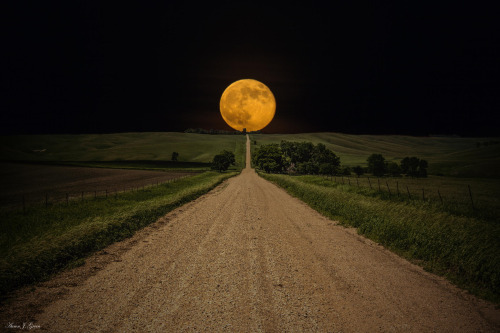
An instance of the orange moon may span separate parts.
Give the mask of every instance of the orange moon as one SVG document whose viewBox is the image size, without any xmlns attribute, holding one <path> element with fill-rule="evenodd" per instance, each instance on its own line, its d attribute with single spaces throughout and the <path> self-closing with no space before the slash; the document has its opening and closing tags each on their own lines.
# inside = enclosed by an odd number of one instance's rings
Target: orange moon
<svg viewBox="0 0 500 333">
<path fill-rule="evenodd" d="M 228 86 L 223 93 L 220 102 L 220 111 L 223 118 L 229 126 L 239 131 L 257 131 L 267 126 L 272 120 L 275 114 L 276 106 L 276 102 L 274 96 L 269 88 L 264 84 L 256 80 L 250 79 L 243 79 L 235 82 Z"/>
</svg>

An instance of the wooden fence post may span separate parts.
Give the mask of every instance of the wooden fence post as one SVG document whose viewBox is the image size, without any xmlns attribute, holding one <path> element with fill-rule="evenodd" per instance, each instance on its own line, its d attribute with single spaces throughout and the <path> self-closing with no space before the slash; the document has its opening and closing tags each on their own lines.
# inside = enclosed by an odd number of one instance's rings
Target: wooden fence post
<svg viewBox="0 0 500 333">
<path fill-rule="evenodd" d="M 440 193 L 439 189 L 437 190 L 438 194 L 438 195 L 440 199 L 442 206 L 443 204 L 443 200 Z"/>
<path fill-rule="evenodd" d="M 411 197 L 410 192 L 408 186 L 406 186 L 409 199 L 411 200 Z"/>
<path fill-rule="evenodd" d="M 377 178 L 378 183 L 378 187 L 379 193 L 381 191 L 380 186 L 380 178 Z"/>
<path fill-rule="evenodd" d="M 369 184 L 370 188 L 371 189 L 372 189 L 371 180 L 370 182 L 370 177 L 367 177 L 368 179 Z"/>
<path fill-rule="evenodd" d="M 356 178 L 357 182 L 357 186 L 359 189 L 359 177 Z"/>
<path fill-rule="evenodd" d="M 472 195 L 471 189 L 470 185 L 468 185 L 468 189 L 471 201 L 473 211 L 474 209 L 475 211 L 475 208 Z"/>
<path fill-rule="evenodd" d="M 386 184 L 388 189 L 389 195 L 391 195 L 390 186 L 389 188 L 388 182 L 386 179 Z"/>
<path fill-rule="evenodd" d="M 397 193 L 398 199 L 400 195 L 399 190 L 399 185 L 397 180 L 396 184 L 397 186 Z"/>
</svg>

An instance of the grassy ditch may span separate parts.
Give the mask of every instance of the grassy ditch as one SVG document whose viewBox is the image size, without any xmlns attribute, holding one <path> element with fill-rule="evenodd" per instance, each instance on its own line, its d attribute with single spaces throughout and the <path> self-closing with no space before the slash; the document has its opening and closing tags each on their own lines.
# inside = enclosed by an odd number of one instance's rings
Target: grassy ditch
<svg viewBox="0 0 500 333">
<path fill-rule="evenodd" d="M 402 256 L 420 264 L 427 270 L 446 277 L 459 286 L 479 296 L 499 304 L 500 301 L 500 226 L 497 219 L 489 220 L 471 216 L 455 215 L 440 208 L 436 205 L 423 201 L 404 201 L 377 196 L 372 193 L 367 193 L 367 189 L 357 189 L 352 186 L 337 184 L 317 176 L 291 176 L 271 174 L 260 174 L 265 178 L 284 188 L 291 194 L 302 200 L 321 213 L 346 225 L 356 227 L 359 233 L 381 244 Z"/>
<path fill-rule="evenodd" d="M 175 208 L 207 192 L 225 180 L 237 174 L 236 172 L 224 173 L 207 172 L 173 182 L 147 188 L 141 191 L 121 193 L 115 197 L 90 199 L 80 202 L 54 204 L 48 207 L 30 207 L 24 215 L 22 211 L 0 211 L 0 284 L 0 293 L 1 299 L 9 292 L 23 285 L 46 279 L 56 272 L 76 262 L 82 258 L 114 242 L 130 237 L 136 231 L 153 222 Z"/>
<path fill-rule="evenodd" d="M 426 178 L 392 177 L 377 178 L 364 176 L 359 177 L 331 177 L 303 176 L 299 178 L 304 182 L 329 187 L 339 186 L 344 190 L 382 199 L 416 204 L 420 201 L 428 206 L 434 206 L 435 209 L 455 215 L 473 217 L 494 223 L 500 219 L 500 179 L 472 178 L 462 178 L 430 176 Z M 468 188 L 470 186 L 473 199 L 473 206 Z"/>
</svg>

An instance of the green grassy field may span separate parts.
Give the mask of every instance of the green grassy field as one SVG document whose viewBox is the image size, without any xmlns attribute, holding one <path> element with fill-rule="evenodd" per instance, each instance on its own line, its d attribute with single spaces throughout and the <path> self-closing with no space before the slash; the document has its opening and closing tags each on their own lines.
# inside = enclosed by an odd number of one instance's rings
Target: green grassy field
<svg viewBox="0 0 500 333">
<path fill-rule="evenodd" d="M 499 142 L 500 138 L 470 138 L 448 137 L 421 137 L 386 135 L 355 135 L 336 133 L 305 133 L 303 134 L 252 134 L 250 139 L 257 141 L 257 147 L 262 144 L 278 143 L 282 140 L 293 141 L 307 141 L 315 143 L 323 143 L 340 157 L 342 165 L 351 166 L 359 165 L 367 166 L 366 159 L 373 153 L 381 153 L 387 160 L 399 162 L 405 156 L 416 156 L 429 161 L 429 173 L 434 175 L 441 174 L 447 176 L 453 176 L 475 178 L 500 178 L 500 144 L 491 144 L 491 142 Z M 481 144 L 478 148 L 478 143 L 488 142 L 488 145 Z"/>
<path fill-rule="evenodd" d="M 499 237 L 500 197 L 500 146 L 495 138 L 460 138 L 352 135 L 333 133 L 308 133 L 310 134 L 277 135 L 251 134 L 253 152 L 262 144 L 278 143 L 282 140 L 322 143 L 339 155 L 344 166 L 366 165 L 366 158 L 373 153 L 381 153 L 389 160 L 398 161 L 408 155 L 429 160 L 430 177 L 426 179 L 381 178 L 381 192 L 374 177 L 371 190 L 366 177 L 361 178 L 359 189 L 355 177 L 335 182 L 316 176 L 291 177 L 282 175 L 262 175 L 268 179 L 276 182 L 323 214 L 358 228 L 360 232 L 404 256 L 417 261 L 429 270 L 447 276 L 458 284 L 488 299 L 499 301 L 500 253 L 497 241 Z M 43 279 L 90 253 L 111 243 L 129 236 L 136 230 L 152 222 L 170 210 L 206 192 L 224 179 L 236 174 L 208 172 L 140 192 L 124 192 L 116 198 L 86 200 L 68 205 L 54 204 L 49 207 L 29 207 L 25 215 L 20 211 L 0 211 L 0 290 L 2 294 L 20 285 Z M 164 170 L 206 170 L 212 157 L 224 149 L 235 152 L 237 165 L 232 170 L 240 170 L 245 164 L 245 136 L 174 133 L 121 133 L 98 135 L 66 135 L 0 136 L 0 161 L 22 161 L 27 163 L 64 164 L 95 167 Z M 477 209 L 471 210 L 468 194 L 470 184 Z M 170 161 L 173 150 L 179 153 L 179 162 L 174 163 Z M 413 197 L 409 201 L 404 195 L 407 185 Z M 396 182 L 400 187 L 400 198 L 395 191 Z M 421 188 L 425 188 L 425 199 L 420 198 Z M 442 204 L 437 193 L 438 188 L 443 199 Z"/>
<path fill-rule="evenodd" d="M 0 160 L 7 161 L 19 161 L 52 163 L 71 162 L 75 165 L 84 166 L 112 167 L 150 169 L 174 169 L 191 170 L 206 169 L 213 156 L 225 149 L 235 153 L 237 163 L 236 167 L 241 169 L 244 165 L 245 135 L 212 135 L 188 133 L 158 132 L 146 132 L 144 133 L 89 134 L 75 135 L 22 135 L 0 136 Z M 179 163 L 175 164 L 170 162 L 173 151 L 179 152 Z"/>
<path fill-rule="evenodd" d="M 400 255 L 421 265 L 429 271 L 445 276 L 458 285 L 485 299 L 500 303 L 500 225 L 498 225 L 498 215 L 488 218 L 452 213 L 445 207 L 425 200 L 409 200 L 381 193 L 377 190 L 336 183 L 321 176 L 292 176 L 260 173 L 262 177 L 274 182 L 321 213 L 348 226 L 356 227 L 359 233 L 381 244 Z"/>
<path fill-rule="evenodd" d="M 279 143 L 283 140 L 292 141 L 305 141 L 324 144 L 341 158 L 342 165 L 351 167 L 356 165 L 367 166 L 366 160 L 372 153 L 380 153 L 389 161 L 399 161 L 406 156 L 415 156 L 428 160 L 430 177 L 423 179 L 414 179 L 406 177 L 391 177 L 377 178 L 367 174 L 359 179 L 354 177 L 292 176 L 260 173 L 262 177 L 274 182 L 321 213 L 348 226 L 356 227 L 358 232 L 432 272 L 445 276 L 458 285 L 485 299 L 500 303 L 500 227 L 500 146 L 497 138 L 421 137 L 399 136 L 350 135 L 335 133 L 307 133 L 290 135 L 251 134 L 253 152 L 262 144 Z M 471 190 L 473 202 L 470 197 L 469 185 Z"/>
<path fill-rule="evenodd" d="M 238 168 L 244 167 L 244 147 L 245 137 L 236 135 L 214 135 L 187 133 L 156 132 L 140 133 L 95 134 L 75 135 L 34 135 L 0 136 L 0 161 L 17 161 L 73 164 L 81 166 L 131 168 L 159 170 L 172 170 L 177 169 L 202 170 L 207 169 L 212 157 L 224 149 L 235 152 Z M 250 138 L 259 144 L 278 143 L 282 140 L 297 141 L 309 141 L 315 143 L 323 143 L 341 157 L 342 164 L 347 166 L 366 165 L 366 158 L 373 153 L 381 153 L 390 161 L 399 161 L 406 156 L 416 156 L 429 161 L 429 173 L 472 178 L 500 178 L 500 144 L 492 144 L 484 145 L 484 142 L 499 142 L 499 138 L 420 137 L 377 135 L 353 135 L 337 133 L 305 133 L 303 134 L 252 134 Z M 173 151 L 179 152 L 179 164 L 170 164 L 171 156 Z"/>
<path fill-rule="evenodd" d="M 193 162 L 165 161 L 157 160 L 159 161 L 139 160 L 118 160 L 116 161 L 19 161 L 23 164 L 34 165 L 42 165 L 69 166 L 80 167 L 99 168 L 122 169 L 148 170 L 155 171 L 189 171 L 198 172 L 211 170 L 211 164 L 208 162 Z M 231 170 L 236 170 L 241 169 L 241 165 L 235 165 L 230 167 Z M 12 162 L 16 163 L 18 162 L 14 161 Z"/>
<path fill-rule="evenodd" d="M 153 222 L 175 208 L 207 192 L 226 179 L 237 174 L 236 172 L 221 173 L 215 172 L 206 172 L 173 182 L 150 187 L 140 191 L 131 191 L 107 198 L 89 198 L 81 201 L 53 204 L 46 208 L 42 206 L 30 206 L 24 214 L 22 210 L 0 210 L 0 283 L 0 296 L 20 286 L 48 278 L 54 273 L 68 266 L 79 262 L 87 255 L 115 242 L 130 236 L 137 230 Z"/>
<path fill-rule="evenodd" d="M 463 178 L 436 176 L 430 176 L 426 178 L 392 177 L 377 178 L 365 175 L 358 178 L 357 176 L 345 177 L 327 177 L 330 181 L 338 184 L 351 185 L 352 190 L 369 190 L 365 193 L 395 200 L 405 201 L 409 199 L 413 201 L 424 201 L 436 205 L 449 212 L 455 214 L 477 217 L 481 217 L 492 220 L 496 219 L 500 220 L 500 179 L 472 178 Z"/>
</svg>

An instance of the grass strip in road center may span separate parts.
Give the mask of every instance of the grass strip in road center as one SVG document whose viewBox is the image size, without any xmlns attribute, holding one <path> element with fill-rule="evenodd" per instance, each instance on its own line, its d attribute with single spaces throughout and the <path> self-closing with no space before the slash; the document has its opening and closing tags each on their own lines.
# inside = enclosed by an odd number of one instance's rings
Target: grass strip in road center
<svg viewBox="0 0 500 333">
<path fill-rule="evenodd" d="M 153 222 L 170 211 L 208 192 L 226 179 L 239 174 L 235 172 L 221 173 L 213 172 L 207 172 L 190 177 L 187 177 L 177 181 L 147 188 L 139 191 L 126 192 L 107 198 L 88 199 L 81 202 L 75 202 L 55 204 L 48 207 L 30 207 L 25 211 L 0 211 L 0 300 L 9 292 L 23 285 L 46 279 L 59 270 L 82 261 L 84 257 L 114 242 L 122 240 L 133 235 L 136 231 Z"/>
<path fill-rule="evenodd" d="M 454 215 L 423 202 L 413 203 L 387 200 L 347 190 L 341 185 L 324 186 L 307 182 L 307 176 L 294 176 L 259 173 L 262 177 L 273 182 L 283 188 L 292 195 L 300 199 L 327 217 L 338 220 L 344 225 L 356 227 L 360 233 L 404 257 L 420 264 L 427 270 L 446 277 L 459 286 L 479 296 L 500 304 L 500 228 L 498 221 L 488 221 L 469 216 Z"/>
</svg>

